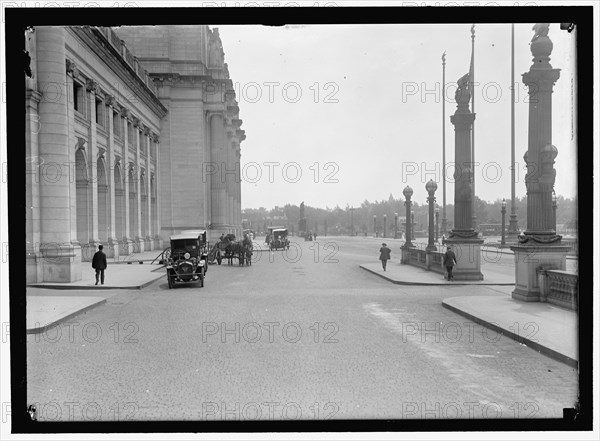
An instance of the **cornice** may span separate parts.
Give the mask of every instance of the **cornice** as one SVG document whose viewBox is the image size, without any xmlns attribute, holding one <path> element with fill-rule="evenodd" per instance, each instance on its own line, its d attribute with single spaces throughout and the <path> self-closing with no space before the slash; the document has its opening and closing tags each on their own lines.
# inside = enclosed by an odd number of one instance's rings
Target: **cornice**
<svg viewBox="0 0 600 441">
<path fill-rule="evenodd" d="M 149 87 L 138 75 L 135 71 L 122 57 L 119 53 L 107 40 L 102 32 L 94 27 L 86 26 L 80 27 L 70 27 L 69 29 L 80 39 L 102 60 L 131 88 L 136 97 L 137 97 L 162 119 L 167 113 L 167 109 Z"/>
</svg>

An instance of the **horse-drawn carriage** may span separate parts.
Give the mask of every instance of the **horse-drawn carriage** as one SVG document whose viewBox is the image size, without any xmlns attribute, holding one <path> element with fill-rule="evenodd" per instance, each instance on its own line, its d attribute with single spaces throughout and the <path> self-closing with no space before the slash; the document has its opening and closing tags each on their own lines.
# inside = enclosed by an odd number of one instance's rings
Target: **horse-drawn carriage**
<svg viewBox="0 0 600 441">
<path fill-rule="evenodd" d="M 290 243 L 288 237 L 288 232 L 287 228 L 283 227 L 269 227 L 269 241 L 268 245 L 270 250 L 285 249 L 289 249 Z"/>
<path fill-rule="evenodd" d="M 168 284 L 170 289 L 174 287 L 177 282 L 186 282 L 199 281 L 202 288 L 207 270 L 207 251 L 206 232 L 202 230 L 196 230 L 192 231 L 188 230 L 170 237 L 170 248 L 168 253 L 164 253 L 166 262 L 167 276 Z"/>
<path fill-rule="evenodd" d="M 227 259 L 229 265 L 233 264 L 233 259 L 238 259 L 239 265 L 251 265 L 252 255 L 253 251 L 252 242 L 246 234 L 245 238 L 241 241 L 235 241 L 235 235 L 229 234 L 224 236 L 213 246 L 208 255 L 208 262 L 211 263 L 217 262 L 217 264 L 221 265 L 223 259 Z"/>
</svg>

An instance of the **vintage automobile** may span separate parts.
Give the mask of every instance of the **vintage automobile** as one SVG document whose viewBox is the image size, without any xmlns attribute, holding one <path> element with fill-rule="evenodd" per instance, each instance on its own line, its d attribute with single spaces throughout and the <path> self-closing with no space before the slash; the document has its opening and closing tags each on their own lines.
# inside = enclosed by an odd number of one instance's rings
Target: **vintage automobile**
<svg viewBox="0 0 600 441">
<path fill-rule="evenodd" d="M 288 238 L 288 232 L 287 228 L 279 227 L 281 228 L 276 228 L 272 229 L 271 235 L 271 239 L 269 245 L 270 250 L 283 249 L 289 249 L 290 245 Z"/>
<path fill-rule="evenodd" d="M 202 230 L 188 230 L 170 237 L 171 248 L 167 263 L 167 277 L 169 288 L 173 288 L 177 282 L 186 282 L 199 281 L 202 288 L 204 285 L 204 281 L 207 270 L 207 253 L 206 232 Z"/>
</svg>

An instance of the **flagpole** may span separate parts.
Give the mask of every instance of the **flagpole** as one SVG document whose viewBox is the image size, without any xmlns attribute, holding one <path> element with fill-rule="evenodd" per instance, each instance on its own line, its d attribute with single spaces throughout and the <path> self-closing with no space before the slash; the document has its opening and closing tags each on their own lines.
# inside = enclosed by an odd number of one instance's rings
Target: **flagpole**
<svg viewBox="0 0 600 441">
<path fill-rule="evenodd" d="M 518 235 L 517 226 L 518 224 L 516 212 L 515 195 L 515 169 L 516 165 L 515 160 L 515 89 L 514 66 L 514 22 L 511 26 L 511 211 L 507 238 L 512 242 L 516 241 Z"/>
<path fill-rule="evenodd" d="M 477 228 L 476 222 L 477 224 L 476 208 L 477 206 L 475 196 L 475 121 L 473 121 L 471 135 L 472 136 L 471 143 L 471 153 L 472 165 L 471 169 L 472 173 L 472 203 L 473 207 L 472 210 L 472 228 L 476 230 Z M 471 28 L 472 50 L 472 75 L 471 79 L 472 83 L 471 87 L 472 99 L 472 113 L 475 114 L 475 97 L 474 54 L 475 26 L 474 23 Z"/>
<path fill-rule="evenodd" d="M 446 53 L 445 51 L 442 56 L 442 155 L 443 165 L 442 169 L 443 191 L 443 199 L 442 222 L 442 234 L 445 235 L 447 231 L 446 204 L 446 164 L 445 141 L 445 97 L 446 99 L 445 90 L 445 69 L 446 61 L 445 57 Z"/>
</svg>

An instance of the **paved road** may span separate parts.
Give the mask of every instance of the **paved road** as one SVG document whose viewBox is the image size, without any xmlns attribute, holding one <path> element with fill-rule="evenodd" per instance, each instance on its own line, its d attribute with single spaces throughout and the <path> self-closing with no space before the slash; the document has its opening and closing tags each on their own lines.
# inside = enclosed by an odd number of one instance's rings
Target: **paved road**
<svg viewBox="0 0 600 441">
<path fill-rule="evenodd" d="M 174 419 L 207 420 L 382 418 L 467 418 L 562 417 L 562 408 L 574 406 L 577 395 L 577 373 L 573 369 L 458 316 L 440 305 L 443 298 L 453 296 L 509 293 L 505 288 L 465 287 L 398 287 L 358 268 L 358 264 L 376 258 L 379 240 L 350 238 L 331 240 L 319 238 L 319 243 L 299 241 L 289 252 L 260 253 L 251 267 L 210 266 L 205 288 L 185 284 L 169 291 L 165 278 L 142 290 L 118 292 L 104 304 L 46 333 L 28 336 L 28 402 L 37 402 L 40 420 L 123 420 Z M 534 324 L 514 324 L 526 332 L 535 332 Z"/>
</svg>

